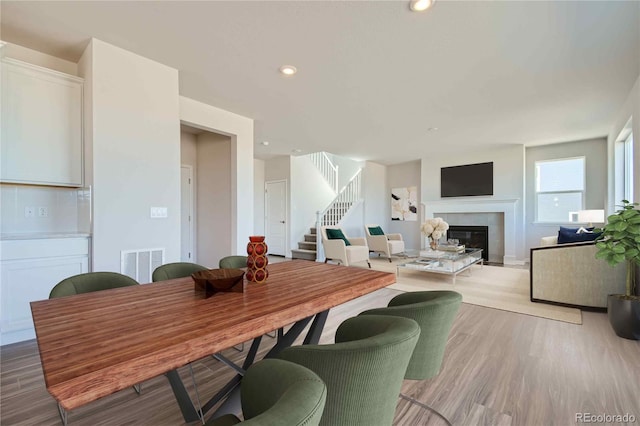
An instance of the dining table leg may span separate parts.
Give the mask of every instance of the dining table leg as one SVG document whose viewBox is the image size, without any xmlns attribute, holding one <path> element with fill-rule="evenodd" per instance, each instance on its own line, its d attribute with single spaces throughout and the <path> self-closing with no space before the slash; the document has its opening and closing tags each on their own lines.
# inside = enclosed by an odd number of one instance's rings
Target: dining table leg
<svg viewBox="0 0 640 426">
<path fill-rule="evenodd" d="M 329 311 L 330 310 L 326 310 L 315 315 L 303 319 L 293 324 L 291 328 L 279 338 L 273 348 L 266 354 L 264 358 L 273 358 L 283 349 L 292 345 L 313 317 L 313 321 L 304 339 L 303 344 L 317 344 L 322 333 Z M 238 374 L 213 398 L 203 406 L 203 412 L 207 412 L 210 409 L 227 394 L 227 398 L 214 413 L 211 418 L 217 418 L 227 414 L 236 414 L 241 412 L 240 397 L 240 384 L 242 376 Z M 246 370 L 253 362 L 252 357 L 250 364 L 242 367 Z M 245 363 L 246 365 L 249 358 L 249 354 Z"/>
<path fill-rule="evenodd" d="M 165 374 L 172 388 L 174 395 L 182 413 L 185 422 L 190 423 L 198 420 L 202 420 L 202 416 L 195 407 L 181 379 L 180 378 L 177 370 L 171 370 Z"/>
</svg>

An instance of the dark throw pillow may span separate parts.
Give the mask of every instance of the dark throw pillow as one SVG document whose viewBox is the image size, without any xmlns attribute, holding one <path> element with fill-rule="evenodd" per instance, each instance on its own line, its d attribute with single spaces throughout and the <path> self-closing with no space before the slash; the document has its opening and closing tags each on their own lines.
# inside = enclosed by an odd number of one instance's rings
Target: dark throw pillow
<svg viewBox="0 0 640 426">
<path fill-rule="evenodd" d="M 327 228 L 326 230 L 327 238 L 330 239 L 340 239 L 344 240 L 346 246 L 352 245 L 351 244 L 343 233 L 341 229 L 335 229 Z"/>
<path fill-rule="evenodd" d="M 576 233 L 581 228 L 567 228 L 561 226 L 558 235 L 558 244 L 572 243 L 593 241 L 599 237 L 601 233 L 592 232 L 594 228 L 585 228 L 589 232 Z"/>
<path fill-rule="evenodd" d="M 381 227 L 379 226 L 375 227 L 370 227 L 368 228 L 369 232 L 370 235 L 374 236 L 381 235 L 385 235 Z"/>
</svg>

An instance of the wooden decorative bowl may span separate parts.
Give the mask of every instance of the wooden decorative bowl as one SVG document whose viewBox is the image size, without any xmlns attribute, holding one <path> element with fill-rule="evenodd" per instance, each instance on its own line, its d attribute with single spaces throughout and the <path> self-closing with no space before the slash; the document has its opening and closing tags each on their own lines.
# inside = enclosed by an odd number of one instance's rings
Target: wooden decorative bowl
<svg viewBox="0 0 640 426">
<path fill-rule="evenodd" d="M 207 298 L 218 292 L 237 292 L 242 293 L 244 289 L 243 281 L 244 271 L 240 269 L 213 269 L 197 271 L 191 275 L 195 282 L 194 291 L 205 292 L 205 297 Z"/>
</svg>

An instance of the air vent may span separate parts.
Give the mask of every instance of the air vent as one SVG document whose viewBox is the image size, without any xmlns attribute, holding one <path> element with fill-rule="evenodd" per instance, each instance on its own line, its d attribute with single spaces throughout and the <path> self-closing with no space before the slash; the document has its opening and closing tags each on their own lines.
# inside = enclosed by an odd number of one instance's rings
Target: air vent
<svg viewBox="0 0 640 426">
<path fill-rule="evenodd" d="M 152 282 L 152 272 L 164 263 L 164 256 L 165 250 L 162 248 L 157 248 L 155 249 L 151 249 L 131 250 L 121 251 L 121 273 L 130 277 L 142 284 Z"/>
</svg>

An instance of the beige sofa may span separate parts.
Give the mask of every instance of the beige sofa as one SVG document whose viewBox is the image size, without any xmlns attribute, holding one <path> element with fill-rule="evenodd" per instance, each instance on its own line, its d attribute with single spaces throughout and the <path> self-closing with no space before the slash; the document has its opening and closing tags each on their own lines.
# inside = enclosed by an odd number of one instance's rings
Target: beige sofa
<svg viewBox="0 0 640 426">
<path fill-rule="evenodd" d="M 531 301 L 573 306 L 581 308 L 607 308 L 607 294 L 624 293 L 625 289 L 625 264 L 620 264 L 615 267 L 609 266 L 605 261 L 595 258 L 596 250 L 595 243 L 591 242 L 564 244 L 557 244 L 557 237 L 544 237 L 541 242 L 541 247 L 531 248 L 530 295 Z"/>
</svg>

